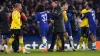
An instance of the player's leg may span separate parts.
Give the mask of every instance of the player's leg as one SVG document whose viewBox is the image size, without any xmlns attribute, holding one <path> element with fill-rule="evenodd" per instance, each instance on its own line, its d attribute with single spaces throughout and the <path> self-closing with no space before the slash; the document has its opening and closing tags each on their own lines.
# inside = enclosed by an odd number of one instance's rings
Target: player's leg
<svg viewBox="0 0 100 56">
<path fill-rule="evenodd" d="M 48 31 L 46 28 L 40 28 L 40 35 L 42 39 L 43 46 L 44 50 L 41 52 L 47 52 L 48 51 L 47 42 L 46 36 Z"/>
<path fill-rule="evenodd" d="M 91 30 L 90 28 L 90 37 L 92 40 L 92 50 L 96 50 L 96 28 L 92 28 Z"/>
<path fill-rule="evenodd" d="M 90 36 L 92 40 L 92 50 L 96 50 L 96 36 L 92 34 Z"/>
<path fill-rule="evenodd" d="M 23 53 L 28 54 L 31 52 L 26 51 L 25 46 L 24 48 L 23 36 L 19 36 L 19 43 L 21 47 Z"/>
<path fill-rule="evenodd" d="M 57 36 L 57 32 L 53 32 L 52 36 L 51 45 L 48 51 L 51 52 L 53 52 L 54 47 Z"/>
<path fill-rule="evenodd" d="M 61 51 L 64 51 L 64 47 L 65 43 L 63 36 L 64 38 L 64 33 L 63 32 L 59 32 L 58 34 L 60 38 L 62 45 Z"/>
<path fill-rule="evenodd" d="M 59 36 L 57 36 L 56 43 L 58 53 L 61 49 L 61 45 L 62 46 L 61 40 Z M 66 31 L 64 34 L 64 40 L 65 42 L 68 36 L 68 33 Z"/>
<path fill-rule="evenodd" d="M 88 38 L 86 37 L 82 38 L 84 39 L 85 48 L 87 51 L 88 47 Z"/>
<path fill-rule="evenodd" d="M 56 41 L 56 45 L 57 49 L 56 47 L 57 50 L 55 51 L 59 52 L 61 50 L 62 44 L 59 36 L 58 35 Z"/>
<path fill-rule="evenodd" d="M 12 29 L 11 29 L 10 33 L 10 37 L 7 44 L 7 50 L 6 51 L 7 53 L 11 53 L 13 51 L 10 49 L 12 44 L 15 39 L 15 35 L 16 31 Z"/>
<path fill-rule="evenodd" d="M 14 52 L 18 52 L 19 50 L 19 39 L 17 35 L 16 34 L 15 39 L 12 44 L 12 47 Z"/>
<path fill-rule="evenodd" d="M 57 46 L 57 51 L 60 51 L 61 50 L 61 46 L 62 46 L 61 40 L 59 36 L 57 36 L 56 44 Z M 66 31 L 64 34 L 64 40 L 65 42 L 68 37 L 68 33 Z"/>
<path fill-rule="evenodd" d="M 42 52 L 48 52 L 47 40 L 45 36 L 42 36 L 42 41 L 44 49 Z"/>
<path fill-rule="evenodd" d="M 59 48 L 59 39 L 57 35 L 56 44 L 56 49 L 58 52 Z"/>
<path fill-rule="evenodd" d="M 85 49 L 88 50 L 88 32 L 89 34 L 88 30 L 89 32 L 88 27 L 86 27 L 85 33 L 86 31 L 84 38 Z"/>
<path fill-rule="evenodd" d="M 25 47 L 24 46 L 23 37 L 21 29 L 17 29 L 19 30 L 16 30 L 17 35 L 18 33 L 19 43 L 20 45 L 23 52 L 23 53 L 27 54 L 31 52 L 26 51 Z"/>
<path fill-rule="evenodd" d="M 74 42 L 72 41 L 74 41 L 72 36 L 72 32 L 71 28 L 67 28 L 66 30 L 67 30 L 69 36 L 70 46 L 71 47 L 70 50 L 73 49 L 71 50 L 75 51 L 74 48 Z"/>
<path fill-rule="evenodd" d="M 82 48 L 83 41 L 84 37 L 84 32 L 85 34 L 84 29 L 84 27 L 81 27 L 81 36 L 79 42 L 79 50 L 83 49 Z"/>
<path fill-rule="evenodd" d="M 6 51 L 7 53 L 11 53 L 12 52 L 11 49 L 10 49 L 12 44 L 14 40 L 14 34 L 12 34 L 8 41 L 7 46 L 7 50 Z"/>
</svg>

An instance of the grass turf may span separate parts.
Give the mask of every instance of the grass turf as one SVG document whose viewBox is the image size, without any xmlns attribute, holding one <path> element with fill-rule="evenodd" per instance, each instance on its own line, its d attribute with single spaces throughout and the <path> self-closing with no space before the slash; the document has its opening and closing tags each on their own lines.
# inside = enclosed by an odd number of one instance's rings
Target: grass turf
<svg viewBox="0 0 100 56">
<path fill-rule="evenodd" d="M 12 53 L 8 54 L 4 53 L 0 53 L 0 56 L 100 56 L 100 50 L 94 51 L 83 51 L 69 52 L 50 52 L 44 53 L 40 51 L 42 50 L 30 50 L 31 53 L 30 54 L 16 53 Z"/>
</svg>

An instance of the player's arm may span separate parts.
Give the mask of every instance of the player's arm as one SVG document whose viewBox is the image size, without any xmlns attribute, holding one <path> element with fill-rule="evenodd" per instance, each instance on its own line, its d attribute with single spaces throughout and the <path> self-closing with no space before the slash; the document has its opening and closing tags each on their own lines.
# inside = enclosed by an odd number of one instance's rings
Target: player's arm
<svg viewBox="0 0 100 56">
<path fill-rule="evenodd" d="M 87 17 L 88 17 L 88 14 L 90 13 L 86 13 L 85 15 L 81 17 L 81 21 L 82 20 Z"/>
<path fill-rule="evenodd" d="M 8 16 L 8 23 L 10 24 L 12 20 L 12 16 L 11 12 Z"/>
<path fill-rule="evenodd" d="M 50 25 L 54 23 L 54 20 L 52 19 L 52 15 L 48 10 L 47 13 L 48 20 L 50 23 Z"/>
<path fill-rule="evenodd" d="M 39 18 L 37 17 L 39 17 L 38 13 L 36 13 L 35 20 L 35 22 L 39 22 Z"/>
<path fill-rule="evenodd" d="M 40 28 L 39 23 L 40 23 L 39 20 L 39 15 L 40 14 L 36 13 L 35 18 L 35 23 L 37 24 L 37 28 Z"/>
<path fill-rule="evenodd" d="M 40 24 L 39 19 L 39 15 L 40 14 L 36 13 L 35 20 L 35 22 L 39 28 L 39 22 Z"/>
<path fill-rule="evenodd" d="M 26 22 L 27 21 L 27 17 L 26 16 L 22 11 L 21 15 L 22 19 Z"/>
<path fill-rule="evenodd" d="M 17 13 L 16 12 L 12 12 L 12 18 L 16 24 L 19 24 L 17 25 L 21 26 L 20 21 L 17 19 L 19 19 Z"/>
<path fill-rule="evenodd" d="M 64 10 L 62 13 L 62 15 L 64 19 L 64 21 L 68 21 L 68 18 L 66 13 L 68 13 Z"/>
</svg>

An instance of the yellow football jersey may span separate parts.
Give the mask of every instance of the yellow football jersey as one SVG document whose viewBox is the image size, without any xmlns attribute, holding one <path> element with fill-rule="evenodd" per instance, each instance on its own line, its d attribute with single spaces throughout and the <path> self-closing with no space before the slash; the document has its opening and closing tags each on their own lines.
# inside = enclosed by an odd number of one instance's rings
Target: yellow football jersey
<svg viewBox="0 0 100 56">
<path fill-rule="evenodd" d="M 66 10 L 64 10 L 62 11 L 62 15 L 63 17 L 65 22 L 69 21 L 68 20 L 67 14 Z"/>
<path fill-rule="evenodd" d="M 81 27 L 89 27 L 88 20 L 88 18 L 84 18 L 81 23 Z M 81 11 L 81 13 L 83 17 L 85 13 L 90 12 L 90 10 L 84 9 Z"/>
<path fill-rule="evenodd" d="M 9 28 L 14 29 L 21 29 L 21 24 L 22 26 L 21 19 L 20 12 L 16 10 L 15 9 L 12 13 L 12 18 L 11 27 Z"/>
</svg>

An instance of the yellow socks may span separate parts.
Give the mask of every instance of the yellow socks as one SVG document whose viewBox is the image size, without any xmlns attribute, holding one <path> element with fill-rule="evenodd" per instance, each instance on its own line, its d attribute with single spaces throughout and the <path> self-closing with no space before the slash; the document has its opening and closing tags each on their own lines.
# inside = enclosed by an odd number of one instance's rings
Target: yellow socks
<svg viewBox="0 0 100 56">
<path fill-rule="evenodd" d="M 84 37 L 85 48 L 88 48 L 88 38 Z"/>
<path fill-rule="evenodd" d="M 23 37 L 19 38 L 19 43 L 23 51 L 24 49 L 25 51 L 24 43 L 23 42 L 23 38 L 21 38 Z"/>
<path fill-rule="evenodd" d="M 83 38 L 84 37 L 81 37 L 79 43 L 79 47 L 82 48 Z"/>
<path fill-rule="evenodd" d="M 61 48 L 62 44 L 60 39 L 57 39 L 56 42 L 57 50 L 59 50 Z"/>
<path fill-rule="evenodd" d="M 9 50 L 14 40 L 15 39 L 11 37 L 8 41 L 7 51 L 8 50 Z"/>
</svg>

